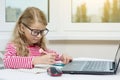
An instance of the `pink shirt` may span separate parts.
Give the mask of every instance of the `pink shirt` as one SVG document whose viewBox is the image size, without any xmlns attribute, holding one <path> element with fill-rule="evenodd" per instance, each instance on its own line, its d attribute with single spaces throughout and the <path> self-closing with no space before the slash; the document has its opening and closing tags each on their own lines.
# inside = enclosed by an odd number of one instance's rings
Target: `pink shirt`
<svg viewBox="0 0 120 80">
<path fill-rule="evenodd" d="M 41 49 L 37 46 L 29 46 L 28 49 L 30 53 L 29 52 L 30 55 L 26 57 L 18 56 L 17 57 L 16 46 L 15 48 L 14 44 L 10 43 L 8 43 L 6 49 L 6 51 L 4 55 L 4 60 L 3 58 L 5 68 L 13 68 L 11 69 L 18 68 L 33 68 L 34 66 L 32 63 L 32 61 L 33 57 L 38 56 L 42 55 L 41 54 L 41 52 L 39 52 L 39 49 Z M 53 50 L 46 50 L 46 52 L 50 53 L 54 53 L 58 55 L 57 61 L 58 60 L 60 60 L 60 56 L 62 56 L 58 53 L 57 53 Z"/>
</svg>

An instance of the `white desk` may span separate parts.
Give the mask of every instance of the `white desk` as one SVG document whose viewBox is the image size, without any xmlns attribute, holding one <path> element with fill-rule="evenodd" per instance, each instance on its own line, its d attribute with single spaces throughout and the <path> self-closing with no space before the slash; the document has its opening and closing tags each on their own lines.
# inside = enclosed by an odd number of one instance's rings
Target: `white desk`
<svg viewBox="0 0 120 80">
<path fill-rule="evenodd" d="M 46 72 L 38 74 L 31 73 L 23 72 L 13 69 L 4 69 L 0 70 L 0 80 L 119 80 L 120 78 L 120 65 L 119 68 L 117 72 L 117 74 L 113 75 L 86 75 L 80 74 L 76 75 L 68 74 L 64 74 L 60 77 L 53 77 L 49 76 Z"/>
</svg>

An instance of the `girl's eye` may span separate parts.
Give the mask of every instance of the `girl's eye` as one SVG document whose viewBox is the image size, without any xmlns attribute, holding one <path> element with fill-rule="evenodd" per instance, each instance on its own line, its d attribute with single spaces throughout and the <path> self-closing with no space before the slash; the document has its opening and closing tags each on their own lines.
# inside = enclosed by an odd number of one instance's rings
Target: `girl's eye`
<svg viewBox="0 0 120 80">
<path fill-rule="evenodd" d="M 39 34 L 39 32 L 37 31 L 32 31 L 32 35 L 36 35 L 35 36 Z"/>
</svg>

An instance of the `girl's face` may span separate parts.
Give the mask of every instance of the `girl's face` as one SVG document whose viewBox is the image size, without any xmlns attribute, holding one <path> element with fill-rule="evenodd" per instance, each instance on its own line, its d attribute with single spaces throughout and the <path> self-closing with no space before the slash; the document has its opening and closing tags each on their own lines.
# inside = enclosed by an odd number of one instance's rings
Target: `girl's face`
<svg viewBox="0 0 120 80">
<path fill-rule="evenodd" d="M 22 24 L 24 33 L 29 43 L 29 44 L 33 45 L 31 44 L 38 43 L 40 40 L 44 35 L 43 36 L 44 32 L 47 32 L 46 27 L 40 23 L 37 23 L 37 22 L 29 26 L 27 24 L 23 23 Z"/>
</svg>

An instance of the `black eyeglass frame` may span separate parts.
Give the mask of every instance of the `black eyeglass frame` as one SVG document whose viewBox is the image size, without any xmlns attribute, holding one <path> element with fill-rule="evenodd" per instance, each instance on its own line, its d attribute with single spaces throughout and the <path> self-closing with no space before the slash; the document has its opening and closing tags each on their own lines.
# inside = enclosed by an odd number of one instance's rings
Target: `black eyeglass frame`
<svg viewBox="0 0 120 80">
<path fill-rule="evenodd" d="M 50 31 L 46 28 L 43 30 L 32 29 L 24 23 L 21 23 L 32 32 L 31 33 L 32 36 L 36 36 L 40 34 L 42 36 L 48 35 L 46 34 Z M 47 32 L 44 34 L 43 34 L 46 29 Z"/>
</svg>

